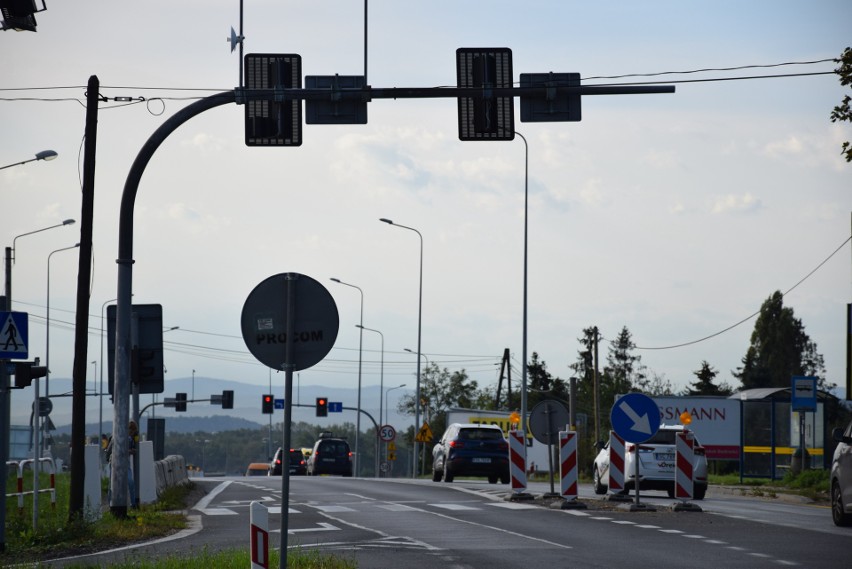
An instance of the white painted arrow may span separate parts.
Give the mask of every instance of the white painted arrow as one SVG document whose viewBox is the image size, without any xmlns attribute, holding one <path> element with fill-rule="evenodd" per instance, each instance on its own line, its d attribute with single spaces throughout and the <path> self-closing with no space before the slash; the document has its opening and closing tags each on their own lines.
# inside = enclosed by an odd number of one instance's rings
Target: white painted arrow
<svg viewBox="0 0 852 569">
<path fill-rule="evenodd" d="M 649 419 L 647 414 L 640 416 L 623 400 L 618 407 L 633 421 L 632 430 L 650 435 L 652 434 L 650 426 Z"/>
</svg>

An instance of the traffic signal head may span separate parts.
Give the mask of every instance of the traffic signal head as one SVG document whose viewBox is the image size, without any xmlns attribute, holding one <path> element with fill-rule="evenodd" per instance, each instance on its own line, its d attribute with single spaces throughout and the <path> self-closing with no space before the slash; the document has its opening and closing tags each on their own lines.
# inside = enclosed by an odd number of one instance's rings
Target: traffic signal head
<svg viewBox="0 0 852 569">
<path fill-rule="evenodd" d="M 273 414 L 273 394 L 264 394 L 262 397 L 262 414 Z"/>
<path fill-rule="evenodd" d="M 35 366 L 33 362 L 16 362 L 14 376 L 15 374 L 15 388 L 22 388 L 30 386 L 33 379 L 46 376 L 47 372 L 47 366 Z"/>
<path fill-rule="evenodd" d="M 185 412 L 187 409 L 187 393 L 176 393 L 176 397 L 175 408 L 176 412 Z"/>
<path fill-rule="evenodd" d="M 328 417 L 328 399 L 325 397 L 316 397 L 316 417 Z"/>
<path fill-rule="evenodd" d="M 222 395 L 222 409 L 233 409 L 233 400 L 234 392 L 231 390 L 223 390 Z"/>
</svg>

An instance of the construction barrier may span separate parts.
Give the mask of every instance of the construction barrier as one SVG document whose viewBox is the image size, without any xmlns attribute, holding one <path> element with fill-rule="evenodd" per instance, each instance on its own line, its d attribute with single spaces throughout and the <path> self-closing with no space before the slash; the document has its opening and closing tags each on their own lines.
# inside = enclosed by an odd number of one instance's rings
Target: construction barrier
<svg viewBox="0 0 852 569">
<path fill-rule="evenodd" d="M 625 441 L 614 431 L 610 431 L 609 458 L 609 481 L 608 488 L 610 492 L 614 494 L 623 492 L 625 488 Z"/>
<path fill-rule="evenodd" d="M 561 494 L 563 498 L 571 500 L 576 500 L 578 496 L 577 452 L 577 445 L 576 432 L 572 431 L 559 431 L 560 451 Z"/>
<path fill-rule="evenodd" d="M 185 458 L 179 455 L 170 455 L 159 461 L 154 463 L 157 489 L 157 496 L 161 495 L 166 488 L 187 483 L 189 480 Z"/>
<path fill-rule="evenodd" d="M 690 431 L 676 433 L 676 462 L 674 498 L 688 501 L 694 497 L 694 482 L 693 478 L 694 452 L 694 434 Z"/>
<path fill-rule="evenodd" d="M 269 569 L 269 551 L 268 528 L 268 509 L 261 502 L 253 501 L 250 505 L 250 547 L 251 569 Z M 287 536 L 282 536 L 282 540 L 286 545 Z"/>
<path fill-rule="evenodd" d="M 525 441 L 525 435 L 523 431 L 514 430 L 509 432 L 510 471 L 512 492 L 517 494 L 526 493 L 527 487 Z"/>
</svg>

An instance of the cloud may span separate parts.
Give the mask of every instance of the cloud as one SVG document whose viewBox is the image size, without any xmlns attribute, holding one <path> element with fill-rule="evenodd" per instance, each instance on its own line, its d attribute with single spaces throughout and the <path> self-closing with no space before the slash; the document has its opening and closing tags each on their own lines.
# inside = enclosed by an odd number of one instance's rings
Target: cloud
<svg viewBox="0 0 852 569">
<path fill-rule="evenodd" d="M 749 193 L 740 195 L 736 195 L 730 194 L 718 197 L 712 207 L 711 212 L 715 214 L 722 214 L 730 212 L 737 213 L 752 213 L 762 208 L 762 201 Z"/>
<path fill-rule="evenodd" d="M 793 155 L 801 155 L 805 149 L 805 144 L 800 138 L 793 135 L 789 135 L 784 139 L 770 142 L 764 146 L 764 153 L 768 156 L 774 158 L 784 158 Z"/>
</svg>

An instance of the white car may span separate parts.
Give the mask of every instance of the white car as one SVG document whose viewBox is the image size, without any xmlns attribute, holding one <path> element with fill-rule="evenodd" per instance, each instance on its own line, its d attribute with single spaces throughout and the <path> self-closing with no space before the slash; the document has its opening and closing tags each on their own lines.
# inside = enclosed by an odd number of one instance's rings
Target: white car
<svg viewBox="0 0 852 569">
<path fill-rule="evenodd" d="M 852 422 L 844 429 L 838 428 L 833 431 L 833 438 L 838 444 L 834 451 L 830 476 L 832 514 L 833 522 L 838 526 L 852 526 Z"/>
<path fill-rule="evenodd" d="M 670 497 L 674 497 L 675 459 L 675 434 L 684 431 L 683 425 L 661 425 L 656 434 L 647 441 L 639 444 L 639 490 L 662 490 L 667 492 Z M 694 447 L 693 484 L 693 497 L 697 500 L 704 499 L 708 487 L 707 472 L 707 461 L 705 451 L 696 437 Z M 593 485 L 596 494 L 606 494 L 609 483 L 609 442 L 597 444 L 600 450 L 593 463 Z M 625 494 L 635 487 L 635 460 L 637 455 L 634 443 L 625 443 Z"/>
</svg>

